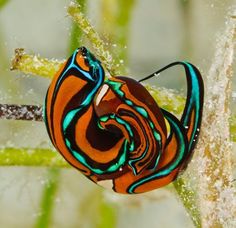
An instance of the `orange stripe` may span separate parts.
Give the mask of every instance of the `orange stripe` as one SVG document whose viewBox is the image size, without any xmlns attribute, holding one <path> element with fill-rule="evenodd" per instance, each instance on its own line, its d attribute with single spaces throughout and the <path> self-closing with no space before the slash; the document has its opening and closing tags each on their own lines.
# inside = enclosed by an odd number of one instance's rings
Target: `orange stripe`
<svg viewBox="0 0 236 228">
<path fill-rule="evenodd" d="M 164 177 L 151 181 L 150 181 L 139 186 L 135 189 L 135 193 L 141 193 L 153 190 L 167 185 L 173 181 L 176 177 L 178 173 L 178 169 L 174 170 L 168 175 Z"/>
<path fill-rule="evenodd" d="M 96 162 L 103 164 L 110 162 L 118 156 L 120 149 L 124 141 L 124 138 L 118 141 L 114 147 L 109 150 L 105 151 L 101 151 L 96 149 L 92 147 L 87 139 L 86 134 L 89 123 L 91 121 L 93 110 L 94 112 L 93 106 L 90 106 L 88 110 L 81 117 L 76 124 L 76 128 L 75 132 L 76 132 L 75 140 L 77 145 L 79 145 L 80 149 L 85 152 L 88 157 Z M 118 125 L 114 120 L 112 122 L 111 120 L 106 124 L 108 125 L 112 125 L 110 124 L 116 125 L 122 130 L 124 134 L 128 137 L 125 129 L 122 125 Z M 106 138 L 104 138 L 102 143 L 106 143 Z"/>
<path fill-rule="evenodd" d="M 89 174 L 91 172 L 90 171 L 78 162 L 72 155 L 68 150 L 64 142 L 63 136 L 61 130 L 61 124 L 63 112 L 65 107 L 72 96 L 74 95 L 83 88 L 86 83 L 86 81 L 80 79 L 74 76 L 70 76 L 64 81 L 62 86 L 59 89 L 57 97 L 54 106 L 54 116 L 53 114 L 54 122 L 54 131 L 56 144 L 60 152 L 65 158 L 66 160 L 74 166 L 80 169 L 87 170 Z"/>
<path fill-rule="evenodd" d="M 84 56 L 83 56 L 79 53 L 77 53 L 76 57 L 76 61 L 78 65 L 79 65 L 81 69 L 88 72 L 89 71 L 89 67 L 88 66 L 85 62 Z"/>
<path fill-rule="evenodd" d="M 148 176 L 153 174 L 154 173 L 149 170 L 145 170 L 137 176 L 134 176 L 131 170 L 127 173 L 122 176 L 117 178 L 114 180 L 116 191 L 122 193 L 126 193 L 128 187 L 135 182 L 140 179 Z M 156 189 L 166 185 L 172 182 L 176 177 L 178 173 L 179 169 L 179 167 L 174 170 L 168 175 L 164 177 L 151 181 L 140 186 L 135 190 L 135 193 L 140 193 Z M 178 143 L 178 142 L 174 134 L 170 142 L 164 152 L 161 156 L 157 171 L 159 170 L 170 163 L 175 157 L 177 151 Z"/>
<path fill-rule="evenodd" d="M 132 101 L 135 105 L 142 107 L 146 110 L 151 120 L 161 135 L 162 141 L 162 145 L 164 145 L 166 140 L 166 130 L 161 128 L 159 121 L 164 121 L 164 116 L 160 117 L 159 116 L 160 120 L 157 119 L 159 118 L 155 116 L 147 105 L 141 101 L 137 99 L 136 98 L 136 97 L 131 94 L 125 82 L 125 81 L 120 80 L 115 78 L 113 78 L 109 80 L 116 81 L 123 83 L 122 88 L 122 92 L 123 90 L 125 94 L 128 99 Z"/>
<path fill-rule="evenodd" d="M 170 163 L 175 157 L 177 152 L 178 144 L 178 142 L 175 136 L 175 135 L 174 133 L 170 142 L 169 142 L 162 155 L 159 162 L 158 169 L 158 170 Z"/>
<path fill-rule="evenodd" d="M 52 122 L 51 121 L 51 105 L 52 99 L 56 84 L 58 80 L 58 79 L 61 75 L 64 70 L 65 66 L 67 63 L 66 61 L 55 75 L 49 87 L 48 92 L 47 99 L 47 103 L 45 104 L 46 106 L 47 114 L 46 112 L 48 125 L 50 135 L 52 136 L 53 135 L 51 127 Z M 56 145 L 55 141 L 53 137 L 51 137 L 52 140 L 54 145 Z"/>
<path fill-rule="evenodd" d="M 153 136 L 152 131 L 149 126 L 145 119 L 136 111 L 135 110 L 130 108 L 130 106 L 123 104 L 122 104 L 118 107 L 117 112 L 121 109 L 127 110 L 129 112 L 134 114 L 140 122 L 144 129 L 144 130 L 147 137 L 148 138 L 143 140 L 147 140 L 149 142 L 148 149 L 146 156 L 143 159 L 136 163 L 135 167 L 136 167 L 138 172 L 140 172 L 144 168 L 148 166 L 149 166 L 156 154 L 155 155 L 157 148 L 157 143 Z M 138 153 L 133 152 L 130 157 L 130 159 L 133 158 L 138 157 L 145 151 L 143 151 L 146 146 L 146 142 L 144 143 L 145 147 L 140 152 L 137 157 L 137 154 Z M 126 120 L 130 117 L 124 116 L 121 117 Z M 143 138 L 145 138 L 144 135 L 143 131 L 140 129 L 141 130 L 137 132 L 139 133 L 140 131 L 143 135 Z M 140 163 L 144 163 L 146 165 L 142 165 L 140 168 L 139 165 Z M 135 122 L 137 121 L 135 120 L 131 122 L 131 125 Z M 136 156 L 132 157 L 133 153 L 136 154 Z M 137 147 L 136 151 L 138 149 Z M 146 163 L 145 161 L 146 159 Z"/>
<path fill-rule="evenodd" d="M 153 135 L 152 131 L 148 123 L 144 117 L 134 109 L 128 105 L 122 103 L 119 97 L 110 89 L 108 89 L 107 93 L 103 96 L 99 104 L 94 106 L 97 114 L 100 115 L 105 115 L 109 113 L 118 113 L 121 109 L 125 110 L 129 113 L 135 115 L 139 122 L 138 124 L 136 119 L 122 114 L 122 118 L 131 124 L 136 130 L 140 137 L 141 142 L 140 146 L 133 151 L 130 155 L 130 159 L 134 159 L 140 157 L 144 151 L 146 147 L 146 141 L 150 142 L 149 143 L 147 153 L 145 157 L 142 160 L 135 162 L 135 166 L 138 172 L 142 171 L 145 167 L 150 166 L 156 156 L 157 151 L 159 148 L 159 143 L 155 139 Z M 145 106 L 138 100 L 136 100 L 139 106 Z M 164 138 L 161 150 L 164 146 L 165 138 Z M 143 131 L 141 128 L 139 125 L 143 125 Z M 146 134 L 147 140 L 143 135 Z M 132 99 L 133 95 L 128 99 Z M 122 90 L 124 89 L 122 86 Z M 128 136 L 124 136 L 127 138 Z"/>
<path fill-rule="evenodd" d="M 133 175 L 132 172 L 125 173 L 125 174 L 119 177 L 114 180 L 114 184 L 116 192 L 127 194 L 127 190 L 130 185 L 139 180 L 153 174 L 153 173 L 149 171 L 144 171 L 146 172 L 142 172 L 140 175 L 136 176 Z M 158 188 L 162 187 L 172 182 L 176 177 L 178 173 L 178 169 L 174 170 L 168 175 L 164 177 L 150 181 L 141 185 L 135 189 L 135 193 L 141 193 L 157 189 Z"/>
</svg>

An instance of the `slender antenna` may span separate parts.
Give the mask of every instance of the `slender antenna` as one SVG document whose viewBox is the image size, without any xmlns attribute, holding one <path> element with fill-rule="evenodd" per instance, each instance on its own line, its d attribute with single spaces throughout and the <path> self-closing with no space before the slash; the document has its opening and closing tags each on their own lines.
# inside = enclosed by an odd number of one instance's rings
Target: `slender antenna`
<svg viewBox="0 0 236 228">
<path fill-rule="evenodd" d="M 178 65 L 183 63 L 181 62 L 174 62 L 164 67 L 150 75 L 138 81 L 140 82 L 144 81 L 156 76 L 162 72 L 163 71 L 173 66 Z"/>
</svg>

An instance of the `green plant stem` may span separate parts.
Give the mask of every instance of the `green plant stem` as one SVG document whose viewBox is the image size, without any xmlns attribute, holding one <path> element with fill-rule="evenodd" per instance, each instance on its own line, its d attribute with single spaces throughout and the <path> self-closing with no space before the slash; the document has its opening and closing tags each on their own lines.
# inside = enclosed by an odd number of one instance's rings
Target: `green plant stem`
<svg viewBox="0 0 236 228">
<path fill-rule="evenodd" d="M 119 75 L 119 73 L 117 72 L 113 58 L 110 52 L 106 48 L 104 43 L 98 34 L 94 29 L 87 19 L 85 18 L 83 13 L 81 11 L 81 7 L 77 4 L 73 2 L 72 1 L 67 10 L 69 15 L 72 17 L 73 21 L 77 24 L 90 41 L 93 47 L 101 61 L 103 63 L 110 74 L 111 75 Z"/>
<path fill-rule="evenodd" d="M 4 148 L 0 150 L 0 165 L 3 166 L 35 166 L 40 167 L 38 166 L 53 167 L 69 167 L 69 166 L 58 152 L 49 149 L 29 148 Z"/>
<path fill-rule="evenodd" d="M 81 38 L 82 40 L 83 33 L 80 27 L 74 22 L 72 22 L 72 26 L 70 38 L 69 47 L 69 54 L 72 54 L 75 49 L 79 47 L 80 47 L 81 43 Z M 76 0 L 76 2 L 80 5 L 81 11 L 84 15 L 85 11 L 85 7 L 87 0 Z"/>
<path fill-rule="evenodd" d="M 81 218 L 78 224 L 78 227 L 84 227 L 85 223 L 87 225 L 86 227 L 107 228 L 112 228 L 116 227 L 117 221 L 116 210 L 115 205 L 111 204 L 106 199 L 105 201 L 102 188 L 98 188 L 100 189 L 94 189 L 86 194 L 83 198 L 79 205 L 79 213 L 81 216 Z"/>
<path fill-rule="evenodd" d="M 127 71 L 126 67 L 128 66 L 128 50 L 127 45 L 128 47 L 129 29 L 130 21 L 132 13 L 132 9 L 133 9 L 136 1 L 134 0 L 127 1 L 123 0 L 115 1 L 117 0 L 102 0 L 102 7 L 101 20 L 102 22 L 101 29 L 106 36 L 108 36 L 108 42 L 114 44 L 112 48 L 110 48 L 112 52 L 114 57 L 118 60 L 116 66 L 122 74 L 122 75 L 126 75 Z M 116 31 L 120 31 L 118 33 L 114 31 Z M 103 22 L 105 18 L 105 23 Z M 114 30 L 114 26 L 116 29 Z"/>
<path fill-rule="evenodd" d="M 60 170 L 56 168 L 52 168 L 48 169 L 48 181 L 47 181 L 43 190 L 41 203 L 40 206 L 40 214 L 36 222 L 35 228 L 46 228 L 51 227 L 52 217 L 54 202 L 55 197 L 58 189 L 58 185 L 59 181 L 58 180 L 60 176 Z"/>
<path fill-rule="evenodd" d="M 230 121 L 230 129 L 231 137 L 231 141 L 236 142 L 236 116 L 235 115 L 231 117 L 229 123 Z"/>
<path fill-rule="evenodd" d="M 0 0 L 0 9 L 2 9 L 9 1 L 10 0 Z"/>
<path fill-rule="evenodd" d="M 132 11 L 132 10 L 134 7 L 136 1 L 134 0 L 126 1 L 128 0 L 119 0 L 118 3 L 118 13 L 116 21 L 116 26 L 119 33 L 117 33 L 117 37 L 116 39 L 119 46 L 120 46 L 118 52 L 118 57 L 120 60 L 124 60 L 127 61 L 128 55 L 128 49 L 127 49 L 129 33 L 129 28 Z"/>
<path fill-rule="evenodd" d="M 40 75 L 41 77 L 52 78 L 62 65 L 65 61 L 59 61 L 55 59 L 52 59 L 42 58 L 38 55 L 34 55 L 26 54 L 22 48 L 19 48 L 15 50 L 15 55 L 12 61 L 11 71 L 12 70 L 17 70 L 22 72 L 26 74 L 36 75 Z"/>
<path fill-rule="evenodd" d="M 111 205 L 106 201 L 105 200 L 103 196 L 102 195 L 100 199 L 101 199 L 99 207 L 100 217 L 99 215 L 100 219 L 97 228 L 104 228 L 104 227 L 108 228 L 112 228 L 116 227 L 117 221 L 117 219 L 114 207 Z"/>
<path fill-rule="evenodd" d="M 197 228 L 201 228 L 201 225 L 200 212 L 198 209 L 198 205 L 196 205 L 196 195 L 193 189 L 191 189 L 191 187 L 187 185 L 186 181 L 182 178 L 178 178 L 173 184 L 173 185 L 181 200 L 193 223 Z"/>
<path fill-rule="evenodd" d="M 205 80 L 205 91 L 206 89 L 204 114 L 202 121 L 203 126 L 197 149 L 197 162 L 203 165 L 197 169 L 198 179 L 198 194 L 199 207 L 201 212 L 202 226 L 211 228 L 220 227 L 234 227 L 229 224 L 232 224 L 236 214 L 236 209 L 234 201 L 235 197 L 235 190 L 232 183 L 233 167 L 232 158 L 233 160 L 233 146 L 231 142 L 230 123 L 230 102 L 232 94 L 232 88 L 233 68 L 236 43 L 236 25 L 235 20 L 229 15 L 226 22 L 226 29 L 220 36 L 212 63 L 212 64 Z M 236 9 L 234 9 L 233 14 L 236 15 Z M 221 212 L 228 212 L 226 214 Z"/>
<path fill-rule="evenodd" d="M 182 15 L 182 21 L 184 26 L 183 36 L 184 34 L 182 45 L 182 50 L 183 56 L 180 56 L 185 59 L 190 59 L 193 53 L 193 48 L 191 35 L 192 21 L 192 3 L 194 3 L 190 0 L 180 0 L 181 9 Z"/>
</svg>

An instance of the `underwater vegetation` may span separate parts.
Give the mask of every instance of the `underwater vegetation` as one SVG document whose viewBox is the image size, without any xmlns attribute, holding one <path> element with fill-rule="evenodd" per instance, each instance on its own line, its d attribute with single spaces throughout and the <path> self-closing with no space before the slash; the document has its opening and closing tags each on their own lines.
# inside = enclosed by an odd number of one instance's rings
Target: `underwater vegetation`
<svg viewBox="0 0 236 228">
<path fill-rule="evenodd" d="M 184 207 L 192 221 L 192 225 L 196 227 L 236 227 L 235 176 L 234 178 L 235 164 L 233 152 L 235 148 L 236 122 L 235 113 L 232 112 L 233 78 L 235 55 L 236 31 L 236 11 L 235 5 L 228 10 L 228 14 L 225 20 L 225 30 L 218 33 L 216 43 L 214 56 L 209 62 L 209 71 L 204 73 L 205 99 L 201 131 L 198 142 L 191 161 L 186 171 L 175 180 L 172 185 L 168 185 L 165 189 L 168 193 L 175 194 Z M 101 1 L 101 9 L 102 15 L 106 15 L 108 19 L 105 25 L 106 35 L 92 26 L 93 22 L 86 17 L 89 1 L 82 0 L 68 4 L 67 13 L 74 22 L 70 30 L 70 38 L 67 52 L 70 56 L 75 49 L 85 44 L 91 48 L 94 54 L 101 62 L 105 70 L 105 76 L 128 75 L 128 59 L 129 46 L 127 46 L 129 29 L 131 25 L 130 19 L 135 7 L 136 1 L 111 1 L 105 0 Z M 70 170 L 68 165 L 60 155 L 47 143 L 41 146 L 37 142 L 37 133 L 27 133 L 33 134 L 36 147 L 20 147 L 16 144 L 7 142 L 1 146 L 0 155 L 0 165 L 4 168 L 16 166 L 27 166 L 48 167 L 42 180 L 43 188 L 40 193 L 39 208 L 30 227 L 67 227 L 68 219 L 64 215 L 59 221 L 55 218 L 54 212 L 60 201 L 58 193 L 62 176 L 71 179 L 63 172 L 63 168 Z M 79 216 L 78 222 L 70 227 L 126 227 L 118 219 L 120 205 L 127 205 L 126 209 L 132 211 L 132 207 L 140 208 L 143 202 L 153 201 L 157 204 L 162 201 L 154 194 L 141 194 L 132 198 L 116 195 L 115 193 L 91 187 L 86 195 L 86 180 L 80 178 L 75 194 L 84 196 L 77 201 L 79 205 L 75 214 L 75 218 Z M 66 60 L 57 60 L 57 55 L 51 58 L 45 58 L 38 55 L 29 53 L 26 45 L 25 50 L 19 46 L 16 50 L 12 61 L 11 70 L 27 75 L 25 80 L 30 80 L 30 76 L 40 76 L 51 80 L 55 74 Z M 42 122 L 42 103 L 34 105 L 19 97 L 16 105 L 11 102 L 0 102 L 0 116 L 8 125 L 13 120 L 16 125 L 22 120 L 31 122 Z M 157 86 L 146 80 L 145 87 L 153 97 L 160 107 L 180 118 L 185 105 L 185 96 L 175 90 Z M 7 87 L 13 91 L 17 91 L 18 85 L 7 81 L 5 77 L 3 81 L 4 87 L 0 94 L 4 94 Z M 180 1 L 184 17 L 188 17 L 190 1 Z M 1 66 L 7 68 L 9 59 L 4 56 L 0 58 L 5 60 Z M 0 1 L 0 7 L 7 6 L 7 1 Z M 190 47 L 191 43 L 187 40 L 185 45 Z M 68 204 L 75 199 L 67 198 Z M 163 198 L 169 196 L 165 192 Z M 59 207 L 63 214 L 63 206 Z M 69 180 L 66 187 L 70 187 Z M 185 47 L 187 53 L 190 49 Z M 186 23 L 185 27 L 191 26 Z M 114 27 L 119 31 L 115 32 Z M 76 173 L 76 178 L 80 175 Z"/>
</svg>

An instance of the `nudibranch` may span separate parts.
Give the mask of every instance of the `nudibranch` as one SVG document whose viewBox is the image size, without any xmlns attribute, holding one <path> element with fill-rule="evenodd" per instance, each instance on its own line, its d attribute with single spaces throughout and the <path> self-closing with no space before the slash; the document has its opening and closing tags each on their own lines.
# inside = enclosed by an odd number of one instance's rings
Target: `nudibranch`
<svg viewBox="0 0 236 228">
<path fill-rule="evenodd" d="M 191 157 L 199 135 L 203 105 L 203 80 L 197 68 L 188 62 L 174 62 L 142 80 L 138 81 L 128 77 L 116 76 L 105 80 L 104 70 L 99 60 L 85 47 L 77 49 L 56 74 L 51 83 L 47 92 L 44 109 L 44 119 L 52 144 L 71 165 L 82 172 L 90 180 L 100 185 L 111 189 L 116 192 L 129 194 L 146 192 L 166 185 L 175 180 L 179 173 L 185 169 Z M 180 120 L 169 112 L 159 107 L 156 102 L 141 82 L 167 69 L 179 65 L 184 66 L 187 83 L 187 96 L 184 110 Z"/>
</svg>

